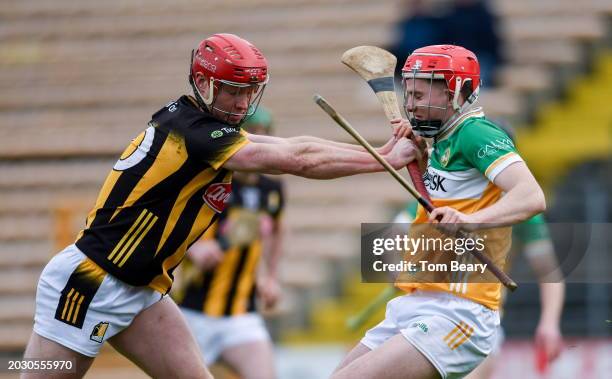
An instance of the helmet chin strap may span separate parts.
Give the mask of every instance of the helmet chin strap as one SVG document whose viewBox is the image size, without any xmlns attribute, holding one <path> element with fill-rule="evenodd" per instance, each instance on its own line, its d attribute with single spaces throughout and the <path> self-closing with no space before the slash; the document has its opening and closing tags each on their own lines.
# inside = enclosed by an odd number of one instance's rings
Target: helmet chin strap
<svg viewBox="0 0 612 379">
<path fill-rule="evenodd" d="M 455 111 L 459 111 L 459 113 L 462 113 L 474 103 L 475 103 L 478 98 L 479 94 L 480 86 L 475 89 L 466 100 L 463 105 L 459 106 L 459 98 L 462 86 L 471 81 L 471 79 L 467 79 L 462 82 L 461 76 L 456 78 L 455 91 L 452 104 Z"/>
<path fill-rule="evenodd" d="M 459 104 L 460 88 L 461 90 L 462 78 L 460 77 L 456 77 L 455 80 L 455 89 L 453 98 L 452 102 L 453 108 L 455 111 L 459 111 L 461 107 Z"/>
<path fill-rule="evenodd" d="M 207 97 L 203 98 L 204 103 L 208 106 L 209 106 L 213 103 L 214 97 L 214 78 L 210 77 L 209 80 L 209 84 L 208 88 L 209 88 Z M 199 90 L 198 88 L 198 93 L 200 93 Z"/>
<path fill-rule="evenodd" d="M 211 111 L 212 109 L 211 105 L 214 100 L 214 77 L 209 77 L 208 94 L 205 98 L 200 91 L 193 76 L 191 71 L 191 67 L 193 67 L 193 62 L 195 55 L 195 50 L 192 50 L 190 68 L 189 74 L 188 76 L 189 82 L 193 90 L 196 100 L 201 107 Z"/>
<path fill-rule="evenodd" d="M 200 91 L 194 80 L 192 76 L 190 76 L 190 82 L 193 88 L 194 94 L 200 105 L 205 105 L 205 109 L 206 108 L 210 110 L 209 106 L 211 105 L 214 99 L 214 94 L 213 90 L 214 79 L 211 77 L 209 80 L 209 87 L 208 96 L 204 97 Z"/>
<path fill-rule="evenodd" d="M 410 118 L 410 123 L 413 127 L 415 132 L 422 137 L 431 138 L 438 134 L 440 129 L 442 126 L 442 120 L 419 120 L 415 118 Z"/>
</svg>

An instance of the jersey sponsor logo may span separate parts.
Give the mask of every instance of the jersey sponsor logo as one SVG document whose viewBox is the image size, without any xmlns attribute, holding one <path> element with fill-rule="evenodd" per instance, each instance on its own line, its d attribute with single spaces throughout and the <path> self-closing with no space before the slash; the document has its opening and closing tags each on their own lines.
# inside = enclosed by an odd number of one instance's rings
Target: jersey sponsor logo
<svg viewBox="0 0 612 379">
<path fill-rule="evenodd" d="M 218 213 L 222 212 L 227 204 L 232 191 L 231 183 L 214 183 L 208 187 L 203 196 L 203 199 L 209 207 Z"/>
<path fill-rule="evenodd" d="M 428 170 L 423 176 L 424 184 L 426 187 L 432 191 L 440 191 L 447 192 L 444 186 L 444 181 L 447 179 L 436 173 L 431 174 Z"/>
<path fill-rule="evenodd" d="M 240 128 L 230 127 L 224 127 L 220 129 L 213 131 L 210 136 L 214 139 L 221 137 L 225 134 L 238 133 L 240 132 Z"/>
<path fill-rule="evenodd" d="M 482 158 L 494 155 L 500 150 L 510 150 L 514 148 L 513 142 L 508 138 L 498 138 L 493 141 L 489 142 L 480 148 L 477 153 L 477 158 Z"/>
<path fill-rule="evenodd" d="M 240 132 L 240 128 L 232 127 L 224 127 L 221 129 L 224 133 L 228 134 L 233 133 L 238 133 Z"/>
<path fill-rule="evenodd" d="M 94 327 L 90 336 L 90 339 L 96 342 L 101 343 L 103 342 L 103 339 L 108 328 L 109 324 L 108 322 L 101 322 L 94 326 Z"/>
</svg>

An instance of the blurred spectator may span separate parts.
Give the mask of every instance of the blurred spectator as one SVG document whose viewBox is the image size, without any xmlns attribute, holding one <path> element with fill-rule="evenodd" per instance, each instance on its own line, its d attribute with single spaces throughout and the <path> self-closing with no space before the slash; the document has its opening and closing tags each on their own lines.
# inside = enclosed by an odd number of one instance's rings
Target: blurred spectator
<svg viewBox="0 0 612 379">
<path fill-rule="evenodd" d="M 396 74 L 400 74 L 401 68 L 407 56 L 416 49 L 424 46 L 438 44 L 450 44 L 462 46 L 474 52 L 479 60 L 481 71 L 481 79 L 485 86 L 495 86 L 495 68 L 502 63 L 501 50 L 501 41 L 496 29 L 497 19 L 491 11 L 486 0 L 453 0 L 449 2 L 436 2 L 420 0 L 405 0 L 405 14 L 397 25 L 396 39 L 389 49 L 398 58 L 398 62 Z"/>
<path fill-rule="evenodd" d="M 424 46 L 442 43 L 443 35 L 442 18 L 430 9 L 424 0 L 405 0 L 403 8 L 406 12 L 396 27 L 396 40 L 388 49 L 398 58 L 398 63 L 396 67 L 396 76 L 401 74 L 401 69 L 407 57 L 416 49 Z"/>
<path fill-rule="evenodd" d="M 443 17 L 442 25 L 444 29 L 442 35 L 443 43 L 449 43 L 462 46 L 474 52 L 477 56 L 480 64 L 481 74 L 481 79 L 485 86 L 495 86 L 495 69 L 502 63 L 501 50 L 501 42 L 496 29 L 497 20 L 494 14 L 492 13 L 486 0 L 454 0 L 453 9 Z"/>
</svg>

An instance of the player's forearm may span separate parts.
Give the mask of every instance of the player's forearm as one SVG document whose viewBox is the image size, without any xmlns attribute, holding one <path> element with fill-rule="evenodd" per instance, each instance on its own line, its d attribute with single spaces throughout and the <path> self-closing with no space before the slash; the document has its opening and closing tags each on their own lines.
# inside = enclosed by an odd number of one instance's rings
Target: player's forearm
<svg viewBox="0 0 612 379">
<path fill-rule="evenodd" d="M 540 283 L 539 286 L 540 287 L 541 309 L 540 323 L 547 323 L 551 325 L 559 325 L 564 301 L 565 287 L 565 282 L 559 282 L 557 283 Z"/>
<path fill-rule="evenodd" d="M 287 144 L 289 143 L 287 139 L 279 137 L 261 134 L 255 134 L 247 133 L 247 137 L 249 141 L 257 143 L 280 144 Z"/>
<path fill-rule="evenodd" d="M 292 144 L 315 143 L 321 144 L 338 148 L 351 150 L 355 151 L 366 152 L 366 149 L 359 145 L 329 140 L 313 136 L 299 136 L 284 138 L 272 136 L 248 134 L 248 138 L 253 142 L 276 144 Z M 389 142 L 375 150 L 381 154 L 387 154 L 391 149 L 393 144 Z"/>
<path fill-rule="evenodd" d="M 525 220 L 546 209 L 545 199 L 543 193 L 539 187 L 528 184 L 517 184 L 496 203 L 471 215 L 474 223 L 482 224 L 486 224 L 487 227 L 512 225 Z"/>
<path fill-rule="evenodd" d="M 346 149 L 358 151 L 366 151 L 361 146 L 347 143 L 338 142 L 334 141 L 312 136 L 299 136 L 284 138 L 272 136 L 264 135 L 259 135 L 249 134 L 249 140 L 260 143 L 283 144 L 292 144 L 315 143 Z"/>
<path fill-rule="evenodd" d="M 294 163 L 287 167 L 287 173 L 313 179 L 330 179 L 364 173 L 381 172 L 383 168 L 372 156 L 367 153 L 345 149 L 342 149 L 323 144 L 315 143 L 301 143 L 292 145 L 294 159 Z M 389 163 L 397 167 L 398 165 L 391 158 Z"/>
<path fill-rule="evenodd" d="M 292 143 L 316 143 L 330 146 L 338 148 L 351 150 L 365 152 L 365 149 L 359 145 L 340 142 L 324 139 L 312 136 L 299 136 L 295 137 L 291 137 L 287 139 Z"/>
</svg>

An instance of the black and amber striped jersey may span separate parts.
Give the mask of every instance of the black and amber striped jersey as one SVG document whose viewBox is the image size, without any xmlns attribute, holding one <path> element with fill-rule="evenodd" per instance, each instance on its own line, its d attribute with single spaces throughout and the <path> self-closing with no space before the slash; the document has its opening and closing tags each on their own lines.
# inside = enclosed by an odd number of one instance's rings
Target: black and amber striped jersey
<svg viewBox="0 0 612 379">
<path fill-rule="evenodd" d="M 154 114 L 145 131 L 133 140 L 115 164 L 102 187 L 93 210 L 88 215 L 85 229 L 80 232 L 76 241 L 77 247 L 93 261 L 113 276 L 133 286 L 148 286 L 162 293 L 168 292 L 173 282 L 173 271 L 183 258 L 188 247 L 201 236 L 223 210 L 230 195 L 232 172 L 222 168 L 223 163 L 248 142 L 246 135 L 240 128 L 219 122 L 208 113 L 201 111 L 191 97 L 183 96 L 176 101 L 170 103 Z"/>
<path fill-rule="evenodd" d="M 236 315 L 256 311 L 255 296 L 255 290 L 257 267 L 262 251 L 262 241 L 257 231 L 252 240 L 245 244 L 233 242 L 232 246 L 225 250 L 223 261 L 212 271 L 201 271 L 188 261 L 185 268 L 185 281 L 184 286 L 175 296 L 180 306 L 200 311 L 210 316 L 227 316 Z M 284 204 L 283 190 L 281 182 L 264 176 L 260 176 L 255 184 L 245 184 L 237 179 L 232 183 L 233 189 L 229 204 L 218 223 L 215 224 L 216 233 L 212 236 L 212 229 L 201 238 L 220 238 L 219 225 L 221 229 L 234 229 L 249 228 L 250 218 L 249 213 L 270 215 L 275 221 L 279 222 Z M 225 230 L 225 236 L 233 231 Z M 237 237 L 229 240 L 241 240 Z"/>
</svg>

